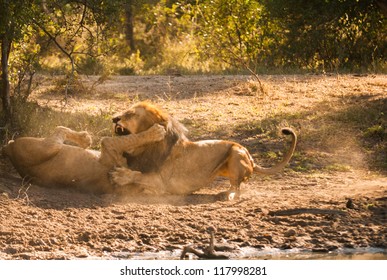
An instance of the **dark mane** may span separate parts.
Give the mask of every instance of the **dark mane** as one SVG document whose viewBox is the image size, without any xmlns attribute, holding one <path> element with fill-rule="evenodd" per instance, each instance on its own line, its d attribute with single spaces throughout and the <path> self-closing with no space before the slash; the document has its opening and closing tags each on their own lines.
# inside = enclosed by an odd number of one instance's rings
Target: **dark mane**
<svg viewBox="0 0 387 280">
<path fill-rule="evenodd" d="M 144 147 L 144 151 L 139 154 L 133 155 L 128 154 L 124 152 L 124 157 L 126 158 L 128 167 L 133 170 L 138 171 L 145 173 L 158 171 L 168 157 L 172 149 L 175 144 L 182 140 L 187 140 L 186 135 L 187 129 L 178 121 L 172 117 L 168 115 L 168 120 L 166 124 L 164 123 L 166 130 L 166 135 L 164 140 L 160 142 L 147 145 Z"/>
</svg>

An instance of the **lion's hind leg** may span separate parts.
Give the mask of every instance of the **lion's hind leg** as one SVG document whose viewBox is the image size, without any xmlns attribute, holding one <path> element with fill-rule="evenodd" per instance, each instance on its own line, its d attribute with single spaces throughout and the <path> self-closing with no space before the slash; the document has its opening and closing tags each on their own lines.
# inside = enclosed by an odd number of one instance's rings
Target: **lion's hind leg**
<svg viewBox="0 0 387 280">
<path fill-rule="evenodd" d="M 235 144 L 232 148 L 232 150 L 226 164 L 222 170 L 222 175 L 228 177 L 230 181 L 230 189 L 218 195 L 224 196 L 224 200 L 228 200 L 239 199 L 241 192 L 240 187 L 242 183 L 248 179 L 251 175 L 253 171 L 253 161 L 247 149 L 239 145 Z"/>
<path fill-rule="evenodd" d="M 116 168 L 110 172 L 110 176 L 113 183 L 119 186 L 126 186 L 135 183 L 136 179 L 136 176 L 140 176 L 142 172 L 134 171 L 133 170 L 126 168 L 122 167 L 118 167 Z"/>
<path fill-rule="evenodd" d="M 50 137 L 45 138 L 45 142 L 46 140 L 48 142 L 53 141 L 59 144 L 63 144 L 65 142 L 69 142 L 78 146 L 82 148 L 89 148 L 92 142 L 92 139 L 88 132 L 84 131 L 78 132 L 66 127 L 60 126 L 58 126 Z"/>
<path fill-rule="evenodd" d="M 82 147 L 85 148 L 91 144 L 91 136 L 86 132 L 76 132 L 68 128 L 60 126 L 56 128 L 52 135 L 45 138 L 21 137 L 9 142 L 3 149 L 3 153 L 16 165 L 23 166 L 24 169 L 32 166 L 36 166 L 49 160 L 58 154 L 61 150 L 65 141 L 69 141 Z"/>
</svg>

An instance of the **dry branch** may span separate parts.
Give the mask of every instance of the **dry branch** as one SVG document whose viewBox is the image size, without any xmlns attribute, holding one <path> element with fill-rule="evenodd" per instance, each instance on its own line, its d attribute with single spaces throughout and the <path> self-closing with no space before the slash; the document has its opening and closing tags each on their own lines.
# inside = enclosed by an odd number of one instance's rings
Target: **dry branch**
<svg viewBox="0 0 387 280">
<path fill-rule="evenodd" d="M 276 211 L 269 211 L 268 215 L 275 216 L 288 216 L 302 214 L 306 214 L 325 215 L 329 215 L 333 214 L 338 215 L 346 215 L 347 213 L 343 211 L 339 210 L 324 209 L 310 208 L 299 208 L 297 209 L 280 210 Z"/>
</svg>

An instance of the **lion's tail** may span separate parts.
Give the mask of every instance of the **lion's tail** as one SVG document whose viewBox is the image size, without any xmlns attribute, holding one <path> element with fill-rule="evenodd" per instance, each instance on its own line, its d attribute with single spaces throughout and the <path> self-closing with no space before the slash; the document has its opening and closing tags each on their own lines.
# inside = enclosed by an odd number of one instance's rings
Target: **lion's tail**
<svg viewBox="0 0 387 280">
<path fill-rule="evenodd" d="M 10 157 L 10 147 L 14 141 L 15 140 L 10 140 L 7 145 L 5 145 L 2 147 L 0 147 L 0 155 L 4 157 Z"/>
<path fill-rule="evenodd" d="M 290 160 L 295 150 L 296 145 L 297 141 L 297 137 L 294 131 L 290 128 L 283 128 L 281 132 L 285 135 L 291 135 L 292 139 L 291 145 L 289 149 L 286 153 L 282 161 L 276 165 L 270 168 L 266 168 L 259 166 L 255 164 L 254 167 L 254 172 L 257 173 L 261 174 L 270 175 L 280 172 L 286 165 Z"/>
</svg>

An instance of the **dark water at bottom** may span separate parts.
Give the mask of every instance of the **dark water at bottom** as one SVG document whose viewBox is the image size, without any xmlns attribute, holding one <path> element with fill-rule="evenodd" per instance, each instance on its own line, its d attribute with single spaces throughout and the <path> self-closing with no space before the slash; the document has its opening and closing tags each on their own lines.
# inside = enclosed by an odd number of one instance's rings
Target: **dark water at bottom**
<svg viewBox="0 0 387 280">
<path fill-rule="evenodd" d="M 375 248 L 347 249 L 341 249 L 330 252 L 323 253 L 317 252 L 312 252 L 309 250 L 291 249 L 287 250 L 273 249 L 268 249 L 260 250 L 247 247 L 232 253 L 221 253 L 229 256 L 230 259 L 247 260 L 255 260 L 253 259 L 261 260 L 265 259 L 272 260 L 387 260 L 387 249 Z M 180 258 L 181 250 L 176 250 L 174 251 L 163 251 L 155 253 L 112 253 L 108 256 L 105 257 L 108 259 L 127 259 L 148 260 L 161 259 L 168 260 Z"/>
</svg>

